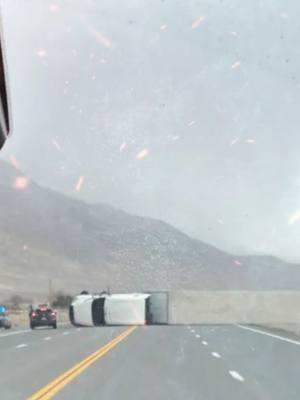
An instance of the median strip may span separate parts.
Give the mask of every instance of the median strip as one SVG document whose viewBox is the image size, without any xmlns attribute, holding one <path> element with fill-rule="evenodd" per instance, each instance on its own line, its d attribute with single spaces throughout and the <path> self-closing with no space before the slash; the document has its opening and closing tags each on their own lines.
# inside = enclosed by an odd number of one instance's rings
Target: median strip
<svg viewBox="0 0 300 400">
<path fill-rule="evenodd" d="M 131 327 L 125 331 L 105 345 L 95 352 L 90 355 L 80 362 L 76 364 L 71 368 L 46 385 L 31 396 L 30 396 L 28 400 L 46 400 L 50 399 L 65 387 L 69 383 L 96 361 L 102 357 L 116 346 L 134 331 L 137 327 Z"/>
</svg>

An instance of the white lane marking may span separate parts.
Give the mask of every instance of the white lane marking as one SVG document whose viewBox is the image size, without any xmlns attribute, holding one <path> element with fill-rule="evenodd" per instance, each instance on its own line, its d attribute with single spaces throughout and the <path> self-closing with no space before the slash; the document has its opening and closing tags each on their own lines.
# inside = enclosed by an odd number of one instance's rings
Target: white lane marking
<svg viewBox="0 0 300 400">
<path fill-rule="evenodd" d="M 69 335 L 69 332 L 63 332 L 63 335 Z"/>
<path fill-rule="evenodd" d="M 8 332 L 10 333 L 0 334 L 0 338 L 5 337 L 16 335 L 22 334 L 25 333 L 31 332 L 31 330 L 20 330 L 22 331 Z"/>
<path fill-rule="evenodd" d="M 17 345 L 16 348 L 18 349 L 23 348 L 29 346 L 27 344 L 23 343 L 24 344 Z"/>
<path fill-rule="evenodd" d="M 205 341 L 202 341 L 202 344 L 206 346 L 207 345 L 209 344 Z"/>
<path fill-rule="evenodd" d="M 213 352 L 211 353 L 213 357 L 217 358 L 221 358 L 221 355 L 220 354 L 216 352 Z"/>
<path fill-rule="evenodd" d="M 198 334 L 195 335 L 196 338 L 200 338 L 201 336 Z"/>
<path fill-rule="evenodd" d="M 47 341 L 51 340 L 53 338 L 51 337 L 45 337 L 44 340 Z"/>
<path fill-rule="evenodd" d="M 245 380 L 244 377 L 243 377 L 236 371 L 232 370 L 230 371 L 229 372 L 229 373 L 233 378 L 242 382 Z"/>
<path fill-rule="evenodd" d="M 236 324 L 236 326 L 242 329 L 248 330 L 253 332 L 267 336 L 280 340 L 293 344 L 300 346 L 300 341 L 294 340 L 283 336 L 270 333 L 259 329 L 253 328 L 247 327 L 249 326 L 245 326 L 238 324 Z"/>
</svg>

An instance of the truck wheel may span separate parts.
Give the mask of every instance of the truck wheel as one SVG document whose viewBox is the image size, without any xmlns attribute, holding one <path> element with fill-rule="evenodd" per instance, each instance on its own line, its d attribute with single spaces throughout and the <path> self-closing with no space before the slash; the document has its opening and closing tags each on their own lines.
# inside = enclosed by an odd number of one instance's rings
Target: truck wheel
<svg viewBox="0 0 300 400">
<path fill-rule="evenodd" d="M 54 329 L 57 329 L 57 324 L 55 323 L 52 325 Z"/>
<path fill-rule="evenodd" d="M 35 327 L 31 322 L 30 327 L 32 329 L 32 331 Z"/>
</svg>

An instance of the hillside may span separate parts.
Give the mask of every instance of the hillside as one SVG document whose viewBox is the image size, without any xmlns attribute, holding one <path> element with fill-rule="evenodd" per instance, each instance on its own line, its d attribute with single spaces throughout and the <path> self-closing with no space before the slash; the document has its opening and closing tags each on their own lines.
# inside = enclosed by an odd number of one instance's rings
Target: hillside
<svg viewBox="0 0 300 400">
<path fill-rule="evenodd" d="M 48 280 L 52 279 L 54 288 L 70 291 L 83 289 L 98 290 L 109 285 L 112 290 L 124 290 L 168 288 L 203 289 L 279 289 L 300 288 L 300 267 L 267 256 L 235 257 L 206 244 L 191 238 L 169 225 L 161 221 L 131 215 L 103 204 L 90 205 L 39 186 L 31 181 L 25 189 L 16 189 L 13 184 L 22 173 L 1 160 L 0 165 L 0 196 L 1 200 L 0 219 L 0 290 L 3 295 L 17 291 L 25 294 L 42 293 L 47 290 Z"/>
</svg>

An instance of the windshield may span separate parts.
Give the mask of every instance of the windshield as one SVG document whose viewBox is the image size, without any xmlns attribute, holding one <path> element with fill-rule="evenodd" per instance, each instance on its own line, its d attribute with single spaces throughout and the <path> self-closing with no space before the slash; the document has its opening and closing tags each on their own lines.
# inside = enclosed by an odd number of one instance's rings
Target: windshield
<svg viewBox="0 0 300 400">
<path fill-rule="evenodd" d="M 5 72 L 1 93 L 7 95 L 1 124 L 12 132 L 0 152 L 0 300 L 8 309 L 9 323 L 0 323 L 0 382 L 4 399 L 88 398 L 117 399 L 123 397 L 177 399 L 299 399 L 300 292 L 300 174 L 299 148 L 300 60 L 298 52 L 300 6 L 296 0 L 257 0 L 240 2 L 236 0 L 122 0 L 25 0 L 2 0 L 1 5 L 1 47 Z M 27 367 L 20 370 L 21 357 Z"/>
</svg>

